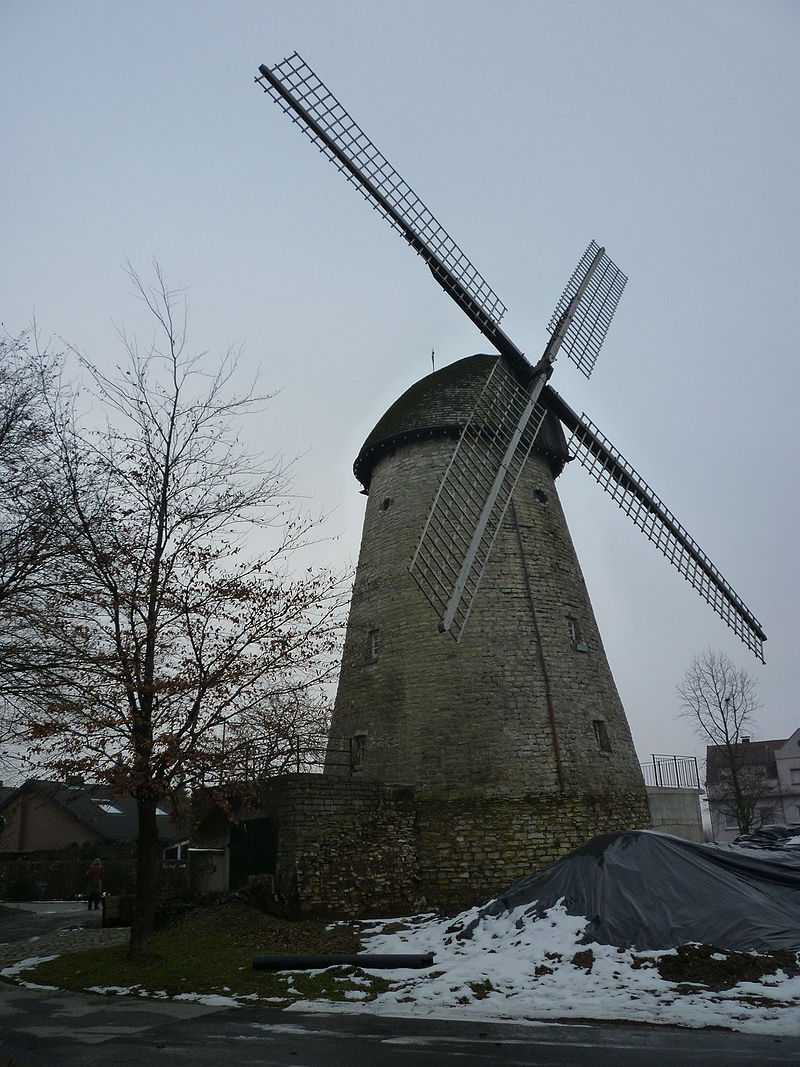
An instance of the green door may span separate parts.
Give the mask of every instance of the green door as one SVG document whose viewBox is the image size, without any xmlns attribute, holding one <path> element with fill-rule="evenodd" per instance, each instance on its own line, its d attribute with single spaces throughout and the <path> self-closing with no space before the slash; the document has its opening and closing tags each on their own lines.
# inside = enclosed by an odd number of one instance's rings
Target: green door
<svg viewBox="0 0 800 1067">
<path fill-rule="evenodd" d="M 232 824 L 230 832 L 230 861 L 229 890 L 236 890 L 244 886 L 249 876 L 275 873 L 277 854 L 277 829 L 269 818 L 259 818 L 236 824 Z"/>
</svg>

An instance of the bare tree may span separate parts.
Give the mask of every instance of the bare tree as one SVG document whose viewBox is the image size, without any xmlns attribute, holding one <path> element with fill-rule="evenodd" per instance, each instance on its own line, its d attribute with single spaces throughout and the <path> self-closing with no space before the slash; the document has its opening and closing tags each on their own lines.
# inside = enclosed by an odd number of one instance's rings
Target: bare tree
<svg viewBox="0 0 800 1067">
<path fill-rule="evenodd" d="M 757 698 L 757 680 L 748 672 L 735 666 L 727 655 L 709 650 L 693 659 L 677 689 L 681 701 L 682 715 L 692 721 L 699 736 L 713 748 L 713 766 L 707 766 L 707 786 L 710 794 L 736 818 L 741 833 L 748 833 L 753 826 L 757 803 L 769 789 L 765 768 L 750 761 L 747 742 L 754 731 L 754 716 L 760 705 Z"/>
<path fill-rule="evenodd" d="M 224 778 L 231 766 L 230 734 L 258 708 L 317 702 L 335 663 L 347 582 L 322 570 L 292 574 L 293 553 L 306 544 L 317 521 L 296 514 L 288 501 L 289 478 L 282 460 L 258 464 L 236 440 L 240 418 L 264 405 L 252 391 L 232 393 L 235 358 L 230 351 L 214 370 L 186 351 L 185 306 L 156 267 L 156 282 L 148 287 L 131 271 L 136 290 L 157 323 L 156 340 L 144 351 L 122 333 L 127 363 L 117 376 L 109 377 L 85 359 L 82 364 L 108 424 L 88 429 L 74 410 L 55 412 L 54 426 L 64 498 L 63 537 L 68 546 L 54 565 L 51 597 L 38 621 L 38 642 L 71 670 L 61 686 L 46 686 L 29 703 L 26 735 L 36 756 L 61 773 L 86 772 L 136 796 L 138 813 L 137 873 L 130 955 L 143 956 L 152 933 L 158 868 L 157 807 L 208 776 Z"/>
<path fill-rule="evenodd" d="M 320 689 L 315 700 L 310 694 L 293 692 L 269 695 L 266 700 L 248 709 L 231 724 L 226 734 L 226 759 L 221 769 L 228 779 L 239 781 L 257 780 L 288 772 L 307 772 L 321 770 L 330 723 L 330 704 L 326 693 Z"/>
<path fill-rule="evenodd" d="M 0 696 L 0 769 L 4 774 L 15 769 L 17 764 L 21 761 L 21 754 L 17 752 L 15 744 L 18 731 L 18 718 L 17 709 L 11 701 Z"/>
<path fill-rule="evenodd" d="M 50 409 L 60 389 L 60 359 L 38 349 L 35 331 L 27 331 L 17 336 L 0 335 L 0 766 L 11 767 L 14 755 L 12 745 L 17 717 L 29 685 L 39 685 L 45 664 L 32 639 L 31 618 L 37 615 L 49 587 L 49 566 L 63 547 L 59 538 L 60 497 L 55 487 L 51 450 Z"/>
</svg>

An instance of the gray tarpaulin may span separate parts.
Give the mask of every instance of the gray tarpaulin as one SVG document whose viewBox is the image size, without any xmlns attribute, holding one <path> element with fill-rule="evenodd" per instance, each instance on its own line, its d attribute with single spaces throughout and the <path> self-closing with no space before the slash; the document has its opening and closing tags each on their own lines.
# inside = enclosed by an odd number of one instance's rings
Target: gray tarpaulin
<svg viewBox="0 0 800 1067">
<path fill-rule="evenodd" d="M 533 916 L 563 900 L 567 912 L 590 920 L 584 941 L 640 949 L 666 949 L 690 942 L 700 942 L 731 950 L 780 949 L 800 950 L 800 850 L 796 848 L 766 848 L 700 844 L 657 832 L 640 831 L 613 833 L 597 837 L 540 872 L 530 875 L 489 901 L 481 911 L 481 919 L 528 905 Z M 459 936 L 470 937 L 470 927 Z"/>
</svg>

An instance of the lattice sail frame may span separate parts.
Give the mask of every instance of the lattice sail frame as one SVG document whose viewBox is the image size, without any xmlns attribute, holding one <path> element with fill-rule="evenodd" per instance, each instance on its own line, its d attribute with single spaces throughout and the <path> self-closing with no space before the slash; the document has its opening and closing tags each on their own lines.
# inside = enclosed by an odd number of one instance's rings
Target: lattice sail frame
<svg viewBox="0 0 800 1067">
<path fill-rule="evenodd" d="M 271 68 L 260 67 L 261 77 L 255 78 L 303 131 L 398 232 L 408 239 L 407 226 L 458 281 L 471 298 L 493 322 L 499 323 L 506 311 L 505 305 L 421 200 L 299 54 L 295 52 Z M 373 195 L 376 190 L 396 214 L 390 211 Z"/>
<path fill-rule="evenodd" d="M 499 358 L 490 374 L 456 446 L 429 513 L 409 571 L 441 619 L 440 627 L 460 640 L 493 545 L 516 486 L 547 411 L 534 399 L 539 390 L 522 389 Z"/>
<path fill-rule="evenodd" d="M 554 333 L 575 297 L 594 260 L 598 260 L 561 341 L 561 347 L 585 375 L 589 379 L 628 279 L 598 245 L 592 240 L 579 261 L 548 322 L 549 332 Z"/>
<path fill-rule="evenodd" d="M 754 654 L 764 663 L 763 642 L 767 639 L 760 624 L 723 576 L 658 496 L 586 415 L 582 413 L 578 425 L 574 426 L 570 444 L 579 460 L 617 504 Z"/>
</svg>

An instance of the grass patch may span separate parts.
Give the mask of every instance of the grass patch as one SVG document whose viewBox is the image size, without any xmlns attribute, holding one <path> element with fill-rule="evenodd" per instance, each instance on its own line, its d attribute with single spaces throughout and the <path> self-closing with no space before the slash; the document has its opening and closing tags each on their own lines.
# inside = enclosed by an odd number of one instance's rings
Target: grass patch
<svg viewBox="0 0 800 1067">
<path fill-rule="evenodd" d="M 280 953 L 351 953 L 360 950 L 356 929 L 344 923 L 331 926 L 309 921 L 289 921 L 268 916 L 237 900 L 197 910 L 155 934 L 149 958 L 141 963 L 127 960 L 125 947 L 99 948 L 66 955 L 23 972 L 25 980 L 77 991 L 95 987 L 115 987 L 174 996 L 185 993 L 214 994 L 236 997 L 256 995 L 286 1004 L 302 999 L 372 999 L 391 985 L 388 980 L 367 975 L 358 968 L 338 967 L 319 972 L 259 972 L 252 970 L 253 955 Z"/>
</svg>

